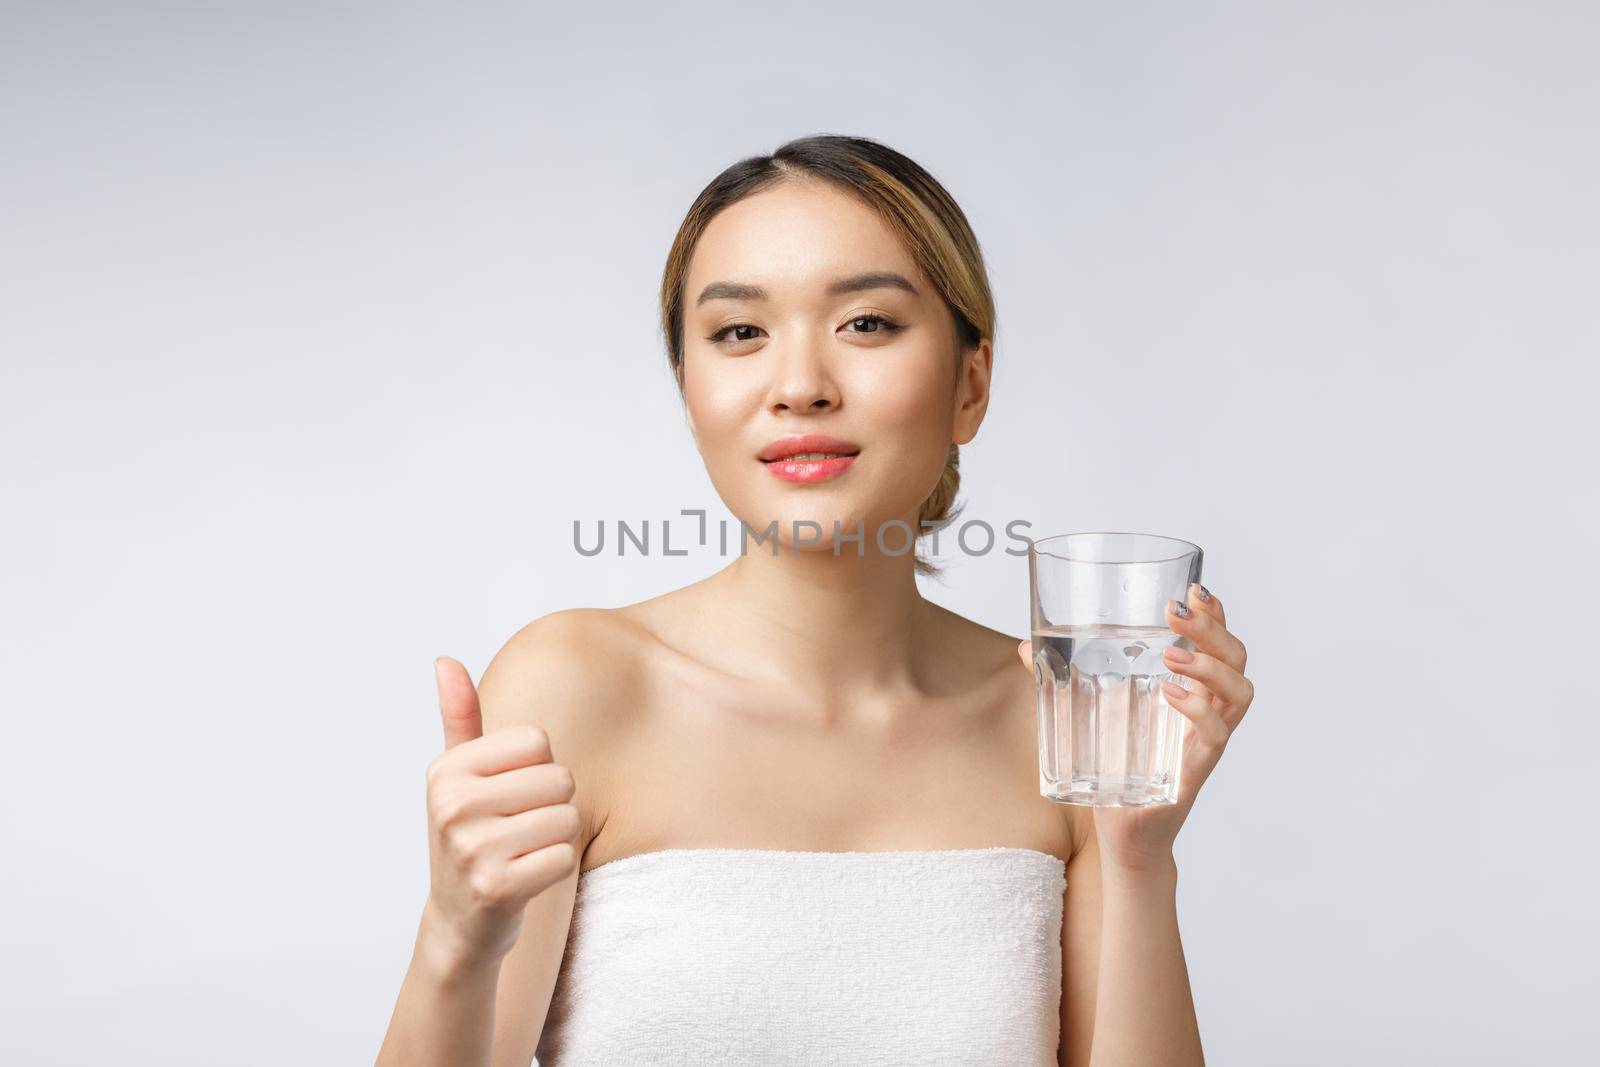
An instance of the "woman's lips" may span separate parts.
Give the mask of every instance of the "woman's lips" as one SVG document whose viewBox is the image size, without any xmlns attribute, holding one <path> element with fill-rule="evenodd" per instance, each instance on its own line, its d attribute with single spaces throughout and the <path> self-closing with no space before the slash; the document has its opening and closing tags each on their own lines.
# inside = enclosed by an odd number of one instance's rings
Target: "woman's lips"
<svg viewBox="0 0 1600 1067">
<path fill-rule="evenodd" d="M 814 483 L 829 480 L 844 472 L 855 461 L 856 455 L 842 455 L 824 459 L 798 459 L 788 458 L 763 462 L 774 475 L 785 480 L 798 483 Z"/>
</svg>

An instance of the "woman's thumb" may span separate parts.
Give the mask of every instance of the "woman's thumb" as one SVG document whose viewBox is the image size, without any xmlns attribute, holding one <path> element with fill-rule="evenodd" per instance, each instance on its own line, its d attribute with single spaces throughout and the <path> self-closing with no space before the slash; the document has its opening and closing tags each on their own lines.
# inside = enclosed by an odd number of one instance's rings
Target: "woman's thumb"
<svg viewBox="0 0 1600 1067">
<path fill-rule="evenodd" d="M 482 718 L 478 697 L 469 673 L 463 665 L 450 657 L 440 656 L 434 661 L 436 680 L 443 723 L 446 749 L 482 736 Z"/>
</svg>

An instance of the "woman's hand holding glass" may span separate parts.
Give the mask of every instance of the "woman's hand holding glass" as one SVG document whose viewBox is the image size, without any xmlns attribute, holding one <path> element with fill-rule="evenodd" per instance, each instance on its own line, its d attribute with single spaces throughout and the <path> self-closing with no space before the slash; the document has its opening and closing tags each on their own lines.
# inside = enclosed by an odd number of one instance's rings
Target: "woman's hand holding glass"
<svg viewBox="0 0 1600 1067">
<path fill-rule="evenodd" d="M 1161 684 L 1168 704 L 1188 720 L 1185 726 L 1177 802 L 1136 807 L 1097 807 L 1093 811 L 1102 872 L 1133 873 L 1170 868 L 1174 841 L 1194 802 L 1198 792 L 1215 768 L 1227 744 L 1253 701 L 1254 685 L 1244 674 L 1247 656 L 1244 644 L 1228 628 L 1222 601 L 1196 582 L 1188 587 L 1187 602 L 1169 601 L 1164 617 L 1171 631 L 1194 642 L 1195 652 L 1176 646 L 1166 648 L 1163 657 L 1168 670 L 1189 680 L 1186 687 L 1170 680 Z M 1032 642 L 1023 640 L 1017 649 L 1024 667 L 1033 672 Z"/>
</svg>

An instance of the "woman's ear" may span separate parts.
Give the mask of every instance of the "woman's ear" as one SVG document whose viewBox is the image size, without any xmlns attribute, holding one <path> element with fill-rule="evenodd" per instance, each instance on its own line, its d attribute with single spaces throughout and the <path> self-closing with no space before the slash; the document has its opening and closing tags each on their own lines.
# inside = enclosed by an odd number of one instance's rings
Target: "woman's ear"
<svg viewBox="0 0 1600 1067">
<path fill-rule="evenodd" d="M 977 345 L 964 354 L 957 386 L 955 424 L 953 428 L 953 441 L 958 445 L 965 445 L 974 439 L 985 415 L 989 399 L 993 356 L 991 339 L 983 338 Z"/>
</svg>

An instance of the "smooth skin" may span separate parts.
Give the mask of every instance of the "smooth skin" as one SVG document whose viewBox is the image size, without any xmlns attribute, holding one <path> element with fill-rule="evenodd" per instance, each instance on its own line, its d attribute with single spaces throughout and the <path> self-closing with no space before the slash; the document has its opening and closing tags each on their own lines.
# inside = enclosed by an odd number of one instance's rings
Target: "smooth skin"
<svg viewBox="0 0 1600 1067">
<path fill-rule="evenodd" d="M 954 321 L 930 282 L 870 208 L 823 183 L 789 182 L 730 206 L 710 223 L 690 265 L 686 299 L 685 414 L 711 480 L 732 514 L 757 531 L 778 520 L 782 547 L 755 546 L 700 582 L 624 608 L 561 610 L 524 626 L 495 656 L 475 688 L 464 666 L 446 657 L 435 664 L 446 750 L 430 764 L 426 783 L 431 881 L 411 960 L 377 1063 L 525 1067 L 531 1063 L 560 971 L 581 873 L 616 859 L 667 848 L 722 847 L 817 851 L 935 850 L 1011 845 L 1050 853 L 1065 861 L 1060 1065 L 1202 1064 L 1203 1058 L 1176 918 L 1173 840 L 1252 698 L 1243 645 L 1228 629 L 1220 600 L 1190 589 L 1188 619 L 1168 611 L 1169 626 L 1195 643 L 1194 660 L 1168 663 L 1190 686 L 1171 700 L 1189 721 L 1179 803 L 1159 808 L 1109 811 L 1055 804 L 1040 797 L 1030 643 L 967 620 L 921 596 L 910 555 L 878 551 L 871 532 L 892 518 L 916 526 L 917 509 L 940 475 L 949 445 L 974 439 L 988 405 L 993 352 L 987 340 L 957 357 Z M 856 442 L 862 452 L 843 476 L 808 486 L 779 480 L 755 457 L 774 438 L 812 431 Z M 832 283 L 868 272 L 899 272 L 914 285 L 831 293 Z M 696 300 L 709 284 L 723 280 L 762 287 L 766 296 Z M 851 542 L 833 554 L 833 520 L 848 534 L 866 522 L 865 555 Z M 810 518 L 823 528 L 816 544 L 793 545 L 793 523 Z"/>
</svg>

